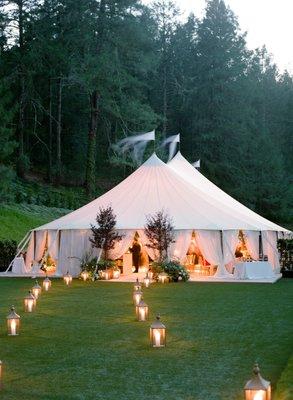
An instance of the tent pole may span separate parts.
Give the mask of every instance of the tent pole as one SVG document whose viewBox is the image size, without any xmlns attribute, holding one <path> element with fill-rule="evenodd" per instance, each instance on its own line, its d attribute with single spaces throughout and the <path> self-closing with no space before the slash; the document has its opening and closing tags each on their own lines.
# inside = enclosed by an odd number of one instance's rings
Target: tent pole
<svg viewBox="0 0 293 400">
<path fill-rule="evenodd" d="M 13 264 L 14 260 L 17 258 L 28 242 L 30 238 L 30 234 L 32 234 L 32 231 L 29 231 L 23 239 L 21 240 L 22 246 L 17 248 L 19 249 L 16 254 L 12 261 L 10 263 L 8 267 L 5 272 L 6 273 L 7 273 Z"/>
</svg>

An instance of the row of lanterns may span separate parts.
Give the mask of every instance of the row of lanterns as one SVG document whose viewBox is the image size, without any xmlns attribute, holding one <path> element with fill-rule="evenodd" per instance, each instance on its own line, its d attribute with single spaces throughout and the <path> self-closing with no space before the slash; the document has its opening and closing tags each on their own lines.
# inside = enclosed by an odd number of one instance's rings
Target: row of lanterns
<svg viewBox="0 0 293 400">
<path fill-rule="evenodd" d="M 244 388 L 245 400 L 271 400 L 271 387 L 270 382 L 265 380 L 260 374 L 260 370 L 258 364 L 256 363 L 253 369 L 253 377 L 246 384 Z M 162 323 L 160 319 L 160 315 L 157 315 L 156 320 L 151 324 L 150 329 L 150 343 L 151 347 L 157 348 L 166 347 L 166 326 Z M 139 322 L 148 320 L 149 311 L 149 307 L 143 300 L 143 294 L 141 286 L 137 278 L 134 286 L 133 299 L 134 304 L 136 308 L 136 317 Z M 148 274 L 144 279 L 144 285 L 149 288 L 150 280 Z M 165 283 L 165 276 L 164 278 L 162 283 Z"/>
<path fill-rule="evenodd" d="M 260 374 L 260 370 L 258 364 L 256 363 L 253 369 L 253 378 L 247 382 L 244 388 L 245 400 L 271 400 L 271 387 L 270 382 L 265 380 Z M 166 347 L 166 326 L 160 321 L 160 315 L 157 315 L 156 320 L 150 325 L 150 345 L 155 348 Z M 149 312 L 149 307 L 143 300 L 143 294 L 141 286 L 137 278 L 134 286 L 133 301 L 136 308 L 136 317 L 138 321 L 143 322 L 148 320 Z M 33 312 L 36 307 L 36 302 L 42 292 L 42 288 L 37 281 L 24 299 L 24 312 Z M 20 317 L 16 312 L 14 306 L 12 306 L 11 311 L 7 317 L 7 327 L 9 336 L 16 336 L 19 334 L 20 322 Z M 48 291 L 51 287 L 51 281 L 47 276 L 43 281 L 43 290 Z M 68 286 L 72 283 L 72 277 L 68 272 L 63 277 L 64 283 Z M 159 282 L 163 283 L 168 282 L 168 275 L 163 273 L 159 275 Z M 147 273 L 144 282 L 145 287 L 149 287 L 152 277 Z M 3 364 L 0 360 L 0 390 L 2 387 Z M 88 271 L 83 271 L 81 277 L 85 282 L 88 278 Z"/>
<path fill-rule="evenodd" d="M 38 280 L 29 292 L 24 298 L 24 312 L 33 312 L 36 307 L 37 300 L 41 294 L 42 288 L 38 283 Z M 7 330 L 8 336 L 15 336 L 19 335 L 20 325 L 20 321 L 21 317 L 17 314 L 14 306 L 12 306 L 10 312 L 7 317 Z M 48 291 L 51 287 L 51 280 L 47 277 L 43 280 L 43 290 Z"/>
</svg>

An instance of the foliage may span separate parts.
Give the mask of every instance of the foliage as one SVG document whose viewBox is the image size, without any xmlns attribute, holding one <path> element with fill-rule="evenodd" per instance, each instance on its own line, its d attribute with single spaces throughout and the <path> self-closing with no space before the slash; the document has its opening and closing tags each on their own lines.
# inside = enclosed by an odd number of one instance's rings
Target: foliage
<svg viewBox="0 0 293 400">
<path fill-rule="evenodd" d="M 111 206 L 105 207 L 107 208 L 101 207 L 100 206 L 99 211 L 96 217 L 97 227 L 91 224 L 91 229 L 93 237 L 89 239 L 92 244 L 92 246 L 98 249 L 102 249 L 103 253 L 103 257 L 106 261 L 109 255 L 109 251 L 114 248 L 116 242 L 121 240 L 122 236 L 115 230 L 116 222 L 116 216 Z"/>
<path fill-rule="evenodd" d="M 100 259 L 97 264 L 97 270 L 103 270 L 110 269 L 115 267 L 115 261 L 111 260 L 104 259 Z"/>
<path fill-rule="evenodd" d="M 132 172 L 134 166 L 128 155 L 124 157 L 112 156 L 111 145 L 119 139 L 135 132 L 148 131 L 156 127 L 158 138 L 181 132 L 181 150 L 190 162 L 201 158 L 201 172 L 235 198 L 263 215 L 280 223 L 292 221 L 292 139 L 293 76 L 288 72 L 280 73 L 265 48 L 248 51 L 245 34 L 241 33 L 237 18 L 223 0 L 208 0 L 205 12 L 200 19 L 191 14 L 186 21 L 179 18 L 180 12 L 171 0 L 161 0 L 147 6 L 138 0 L 117 1 L 103 0 L 54 0 L 46 1 L 32 0 L 12 1 L 0 0 L 0 135 L 1 201 L 26 201 L 25 196 L 19 195 L 13 190 L 16 165 L 22 174 L 27 170 L 25 177 L 38 170 L 51 182 L 60 174 L 59 154 L 62 168 L 61 183 L 87 188 L 89 198 L 101 193 Z M 82 202 L 75 200 L 75 190 L 70 199 L 57 195 L 52 188 L 35 199 L 33 195 L 28 196 L 30 203 L 75 208 Z M 98 100 L 97 106 L 93 109 L 91 100 L 96 92 Z"/>
<path fill-rule="evenodd" d="M 11 239 L 19 242 L 29 230 L 42 225 L 62 216 L 68 213 L 69 210 L 58 208 L 50 208 L 43 206 L 18 204 L 12 205 L 0 205 L 0 240 Z"/>
<path fill-rule="evenodd" d="M 17 245 L 16 241 L 12 240 L 0 240 L 0 271 L 5 271 L 10 263 L 13 259 L 15 256 L 17 249 Z"/>
<path fill-rule="evenodd" d="M 147 216 L 147 220 L 145 228 L 145 233 L 148 239 L 149 243 L 147 246 L 153 249 L 157 252 L 159 261 L 164 261 L 167 257 L 169 245 L 174 242 L 174 237 L 172 221 L 168 215 L 162 210 L 153 215 Z"/>
<path fill-rule="evenodd" d="M 0 313 L 4 320 L 12 303 L 21 316 L 21 334 L 13 341 L 6 334 L 2 323 L 1 338 L 1 359 L 4 366 L 2 398 L 6 400 L 40 400 L 83 399 L 124 400 L 137 400 L 138 396 L 142 400 L 207 399 L 211 400 L 234 399 L 243 399 L 243 385 L 251 377 L 251 369 L 256 357 L 261 367 L 262 375 L 271 381 L 273 389 L 277 388 L 281 400 L 281 394 L 292 385 L 292 363 L 288 364 L 292 342 L 292 309 L 293 281 L 285 278 L 273 285 L 262 284 L 192 283 L 153 285 L 144 292 L 144 299 L 150 308 L 150 320 L 146 323 L 138 323 L 135 319 L 130 294 L 134 284 L 128 283 L 90 282 L 86 284 L 74 278 L 69 291 L 61 279 L 53 279 L 51 292 L 43 294 L 34 313 L 22 313 L 23 298 L 31 287 L 32 281 L 26 278 L 0 278 Z M 154 322 L 157 311 L 161 314 L 162 322 L 167 326 L 167 347 L 160 352 L 150 350 L 148 332 L 149 323 Z M 165 388 L 158 395 L 158 380 Z M 44 360 L 45 366 L 40 368 L 40 360 Z M 97 379 L 97 374 L 101 375 L 103 379 Z M 279 378 L 282 383 L 279 388 Z"/>
<path fill-rule="evenodd" d="M 283 275 L 284 276 L 289 277 L 293 277 L 293 239 L 279 239 L 278 242 L 278 249 L 280 256 L 281 271 Z"/>
<path fill-rule="evenodd" d="M 188 281 L 190 277 L 188 272 L 185 267 L 178 262 L 174 261 L 166 261 L 162 262 L 154 262 L 152 265 L 152 270 L 156 276 L 161 272 L 166 272 L 169 277 L 171 281 L 176 282 L 179 280 L 186 281 Z"/>
</svg>

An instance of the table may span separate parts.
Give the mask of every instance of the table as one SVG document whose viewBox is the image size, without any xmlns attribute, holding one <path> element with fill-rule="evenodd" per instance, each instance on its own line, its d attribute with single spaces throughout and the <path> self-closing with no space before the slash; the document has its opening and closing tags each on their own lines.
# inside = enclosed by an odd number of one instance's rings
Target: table
<svg viewBox="0 0 293 400">
<path fill-rule="evenodd" d="M 23 257 L 21 256 L 19 256 L 14 259 L 12 267 L 12 272 L 16 274 L 22 274 L 26 273 L 26 269 Z"/>
<path fill-rule="evenodd" d="M 240 262 L 235 264 L 234 275 L 236 279 L 262 279 L 271 278 L 275 276 L 272 267 L 270 263 L 266 261 L 255 261 L 249 262 L 245 261 L 247 262 Z"/>
</svg>

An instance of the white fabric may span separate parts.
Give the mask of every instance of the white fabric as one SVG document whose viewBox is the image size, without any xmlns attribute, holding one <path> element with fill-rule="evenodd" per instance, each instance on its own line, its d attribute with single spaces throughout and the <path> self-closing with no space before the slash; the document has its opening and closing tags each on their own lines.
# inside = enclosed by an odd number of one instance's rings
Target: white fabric
<svg viewBox="0 0 293 400">
<path fill-rule="evenodd" d="M 26 270 L 28 273 L 31 269 L 32 263 L 35 258 L 34 256 L 35 244 L 35 239 L 34 241 L 35 233 L 33 232 L 31 232 L 30 238 L 26 253 L 26 257 L 25 262 Z"/>
<path fill-rule="evenodd" d="M 51 255 L 49 256 L 56 262 L 58 261 L 59 245 L 59 231 L 55 230 L 49 231 L 48 230 L 47 247 L 47 255 Z"/>
<path fill-rule="evenodd" d="M 180 142 L 180 134 L 176 134 L 178 135 L 173 135 L 168 137 L 162 142 L 161 147 L 163 147 L 167 145 L 165 144 L 169 144 L 169 156 L 168 161 L 170 161 L 173 157 L 175 153 L 176 149 L 176 144 Z"/>
<path fill-rule="evenodd" d="M 12 273 L 17 274 L 23 274 L 27 273 L 27 271 L 23 256 L 19 256 L 14 259 L 12 266 Z"/>
<path fill-rule="evenodd" d="M 285 231 L 289 231 L 286 229 L 281 227 L 262 217 L 237 201 L 219 188 L 196 169 L 178 152 L 174 158 L 168 163 L 169 167 L 189 184 L 195 188 L 208 196 L 208 198 L 212 198 L 214 203 L 219 207 L 223 205 L 228 209 L 233 210 L 233 215 L 241 220 L 241 224 L 233 227 L 235 229 L 264 230 Z M 233 229 L 233 228 L 227 228 L 224 225 L 218 230 Z M 250 224 L 251 228 L 245 228 L 244 224 Z M 200 229 L 200 226 L 193 225 L 193 228 L 197 228 Z M 205 229 L 213 229 L 211 226 Z"/>
<path fill-rule="evenodd" d="M 58 264 L 57 273 L 60 275 L 64 275 L 68 270 L 74 276 L 78 276 L 80 272 L 80 267 L 81 261 L 86 252 L 91 251 L 91 244 L 89 241 L 89 237 L 91 233 L 89 230 L 65 230 L 60 232 L 60 248 Z"/>
<path fill-rule="evenodd" d="M 118 185 L 97 199 L 73 212 L 39 228 L 36 230 L 55 229 L 63 230 L 68 229 L 90 229 L 90 224 L 95 224 L 95 219 L 100 206 L 106 207 L 111 205 L 117 217 L 116 229 L 144 229 L 147 215 L 153 215 L 160 210 L 164 209 L 172 218 L 175 230 L 193 229 L 216 230 L 242 229 L 247 230 L 270 230 L 267 224 L 253 220 L 242 214 L 232 205 L 221 201 L 204 190 L 204 185 L 199 184 L 195 186 L 184 179 L 170 167 L 161 161 L 154 153 L 145 163 Z M 278 227 L 273 230 L 285 230 L 284 228 Z M 196 173 L 200 173 L 189 164 L 188 164 Z"/>
<path fill-rule="evenodd" d="M 223 243 L 224 263 L 226 268 L 229 273 L 232 273 L 235 261 L 235 253 L 239 239 L 238 234 L 239 236 L 239 231 L 237 230 L 232 230 L 230 231 L 224 231 L 223 234 Z"/>
<path fill-rule="evenodd" d="M 244 231 L 244 238 L 247 249 L 250 255 L 254 260 L 258 260 L 259 258 L 259 232 L 253 231 Z"/>
<path fill-rule="evenodd" d="M 122 235 L 122 239 L 119 241 L 115 243 L 115 245 L 114 249 L 110 250 L 109 253 L 110 259 L 114 260 L 122 257 L 125 252 L 126 254 L 126 252 L 131 245 L 133 241 L 136 231 L 134 230 L 120 230 L 117 232 Z"/>
<path fill-rule="evenodd" d="M 235 253 L 237 246 L 239 242 L 239 231 L 237 230 L 232 230 L 230 231 L 224 231 L 223 234 L 223 245 L 224 259 L 224 263 L 227 264 L 231 262 L 231 261 L 235 261 Z"/>
<path fill-rule="evenodd" d="M 270 278 L 274 277 L 274 273 L 272 269 L 272 265 L 268 262 L 258 261 L 254 261 L 256 262 L 244 262 L 236 263 L 234 273 L 234 277 L 237 279 L 263 279 Z"/>
<path fill-rule="evenodd" d="M 277 237 L 276 232 L 270 231 L 264 231 L 266 232 L 262 232 L 262 236 L 263 250 L 264 254 L 268 256 L 268 260 L 271 264 L 276 274 L 280 274 L 280 268 L 279 255 L 277 247 Z"/>
<path fill-rule="evenodd" d="M 44 254 L 46 242 L 47 240 L 47 231 L 45 230 L 41 230 L 43 231 L 36 231 L 35 235 L 36 240 L 35 255 L 35 259 L 38 263 L 41 260 Z"/>
<path fill-rule="evenodd" d="M 192 237 L 192 230 L 179 230 L 174 232 L 174 238 L 175 242 L 170 245 L 169 253 L 171 261 L 172 260 L 178 260 L 182 263 L 184 263 L 188 249 L 190 245 Z"/>
<path fill-rule="evenodd" d="M 149 243 L 150 244 L 148 239 L 146 235 L 144 230 L 137 230 L 137 232 L 141 241 L 141 242 L 145 248 L 146 251 L 149 257 L 154 261 L 158 259 L 158 255 L 154 248 L 148 247 Z"/>
<path fill-rule="evenodd" d="M 196 231 L 196 241 L 199 248 L 204 257 L 210 264 L 218 266 L 217 270 L 215 274 L 216 277 L 225 277 L 230 276 L 225 267 L 223 258 L 221 242 L 221 233 L 216 231 Z"/>
</svg>

